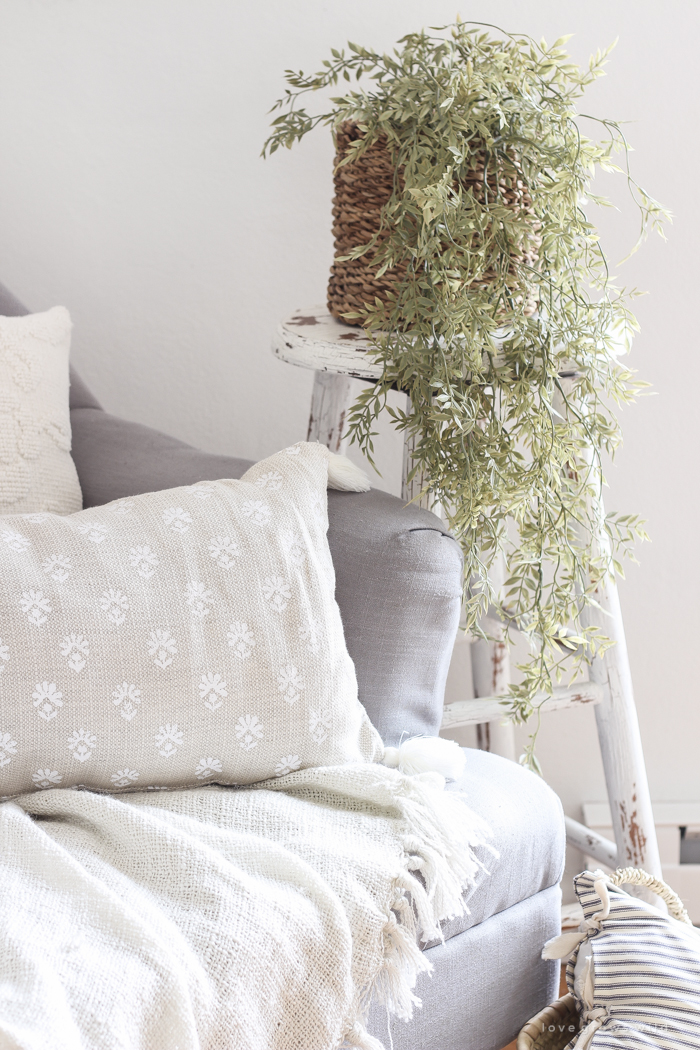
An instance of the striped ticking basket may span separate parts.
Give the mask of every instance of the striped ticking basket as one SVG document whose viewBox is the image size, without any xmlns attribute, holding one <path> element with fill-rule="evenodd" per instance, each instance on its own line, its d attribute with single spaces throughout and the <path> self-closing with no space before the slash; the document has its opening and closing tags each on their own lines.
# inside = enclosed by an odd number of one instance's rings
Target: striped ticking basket
<svg viewBox="0 0 700 1050">
<path fill-rule="evenodd" d="M 566 978 L 569 994 L 531 1020 L 521 1033 L 517 1045 L 519 1050 L 683 1050 L 700 1049 L 700 932 L 694 928 L 678 896 L 664 883 L 637 869 L 627 868 L 606 876 L 602 871 L 585 871 L 574 879 L 576 892 L 585 916 L 578 932 L 566 932 L 544 945 L 543 959 L 567 959 Z M 667 915 L 621 888 L 628 884 L 646 885 L 664 899 L 670 908 Z"/>
</svg>

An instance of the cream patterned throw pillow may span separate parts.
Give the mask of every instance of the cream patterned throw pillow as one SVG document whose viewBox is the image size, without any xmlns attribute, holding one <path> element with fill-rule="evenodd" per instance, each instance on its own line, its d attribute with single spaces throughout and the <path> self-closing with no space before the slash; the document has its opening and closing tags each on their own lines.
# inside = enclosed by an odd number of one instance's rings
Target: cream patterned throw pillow
<svg viewBox="0 0 700 1050">
<path fill-rule="evenodd" d="M 69 353 L 72 324 L 68 312 L 63 306 L 45 312 L 21 317 L 0 317 L 0 513 L 10 513 L 49 511 L 59 514 L 68 514 L 82 508 L 82 496 L 76 470 L 70 454 L 71 436 L 69 405 Z"/>
<path fill-rule="evenodd" d="M 299 443 L 252 467 L 241 480 L 223 480 L 138 496 L 68 516 L 32 514 L 0 518 L 0 624 L 0 797 L 55 786 L 121 791 L 203 784 L 248 784 L 307 767 L 373 760 L 384 750 L 357 697 L 357 684 L 334 594 L 334 571 L 327 539 L 327 490 L 330 455 L 322 445 Z"/>
</svg>

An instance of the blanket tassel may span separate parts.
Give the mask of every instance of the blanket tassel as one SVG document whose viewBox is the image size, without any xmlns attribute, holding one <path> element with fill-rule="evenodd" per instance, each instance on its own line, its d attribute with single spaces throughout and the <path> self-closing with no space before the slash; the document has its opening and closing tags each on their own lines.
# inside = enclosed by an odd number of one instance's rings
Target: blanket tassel
<svg viewBox="0 0 700 1050">
<path fill-rule="evenodd" d="M 357 1022 L 346 1033 L 344 1038 L 343 1047 L 349 1050 L 385 1050 L 384 1044 L 379 1040 L 369 1034 L 361 1023 Z"/>
<path fill-rule="evenodd" d="M 392 747 L 385 747 L 382 763 L 391 768 L 398 768 L 400 772 L 409 775 L 431 773 L 438 774 L 448 780 L 458 780 L 464 771 L 466 760 L 463 751 L 455 741 L 439 737 L 417 736 L 403 741 L 398 748 Z"/>
</svg>

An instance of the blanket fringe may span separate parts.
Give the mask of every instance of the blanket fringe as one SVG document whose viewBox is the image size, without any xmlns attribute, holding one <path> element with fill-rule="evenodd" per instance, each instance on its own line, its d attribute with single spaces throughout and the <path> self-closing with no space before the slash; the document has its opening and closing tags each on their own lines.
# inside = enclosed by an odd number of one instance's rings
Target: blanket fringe
<svg viewBox="0 0 700 1050">
<path fill-rule="evenodd" d="M 341 1050 L 385 1050 L 384 1044 L 379 1040 L 369 1034 L 360 1022 L 356 1022 L 346 1034 L 342 1046 Z"/>
<path fill-rule="evenodd" d="M 411 896 L 417 908 L 422 940 L 442 939 L 440 923 L 469 912 L 463 899 L 464 890 L 473 890 L 478 872 L 486 870 L 474 853 L 475 845 L 489 848 L 487 840 L 490 834 L 485 822 L 467 809 L 459 793 L 436 790 L 428 776 L 401 777 L 403 783 L 396 785 L 396 806 L 402 810 L 405 824 L 404 847 L 407 857 L 407 873 L 411 879 Z M 414 871 L 420 875 L 420 881 L 414 876 Z"/>
<path fill-rule="evenodd" d="M 342 1046 L 359 1050 L 384 1050 L 383 1044 L 365 1031 L 365 1020 L 370 1001 L 384 1005 L 390 1014 L 408 1022 L 412 1017 L 414 1008 L 423 1005 L 413 990 L 419 974 L 432 972 L 432 965 L 420 946 L 420 941 L 444 940 L 440 923 L 468 912 L 463 893 L 474 888 L 477 874 L 486 870 L 474 853 L 474 846 L 484 846 L 495 853 L 488 845 L 489 830 L 483 821 L 466 808 L 460 795 L 439 789 L 429 774 L 410 777 L 398 773 L 389 787 L 393 803 L 403 817 L 404 868 L 393 881 L 394 898 L 389 907 L 383 933 L 383 959 L 380 969 L 361 997 L 353 1023 L 346 1033 Z"/>
</svg>

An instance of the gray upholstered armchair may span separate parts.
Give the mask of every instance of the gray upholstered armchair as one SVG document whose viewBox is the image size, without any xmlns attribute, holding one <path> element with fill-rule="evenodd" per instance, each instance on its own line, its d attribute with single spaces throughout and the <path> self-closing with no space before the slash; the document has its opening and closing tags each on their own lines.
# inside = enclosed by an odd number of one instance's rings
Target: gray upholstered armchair
<svg viewBox="0 0 700 1050">
<path fill-rule="evenodd" d="M 433 964 L 432 976 L 421 976 L 416 989 L 424 1004 L 410 1024 L 394 1020 L 391 1026 L 394 1050 L 498 1050 L 511 1040 L 525 1021 L 555 997 L 559 964 L 540 960 L 541 945 L 559 931 L 561 877 L 565 842 L 563 817 L 558 799 L 540 779 L 515 764 L 484 752 L 468 750 L 466 773 L 454 789 L 463 790 L 471 807 L 490 825 L 498 858 L 483 855 L 488 871 L 469 900 L 469 915 L 444 927 L 445 943 L 424 946 Z M 403 734 L 436 734 L 440 728 L 444 687 L 460 611 L 461 552 L 439 518 L 374 489 L 364 494 L 329 492 L 330 542 L 337 578 L 337 594 L 349 650 L 356 666 L 361 700 L 387 744 L 396 744 Z M 142 425 L 121 420 L 105 412 L 75 372 L 71 387 L 72 450 L 87 508 L 125 496 L 224 477 L 240 477 L 249 465 L 248 461 L 204 453 Z M 0 315 L 17 315 L 29 312 L 0 285 Z M 387 1042 L 387 1016 L 378 1009 L 372 1013 L 371 1032 Z"/>
</svg>

